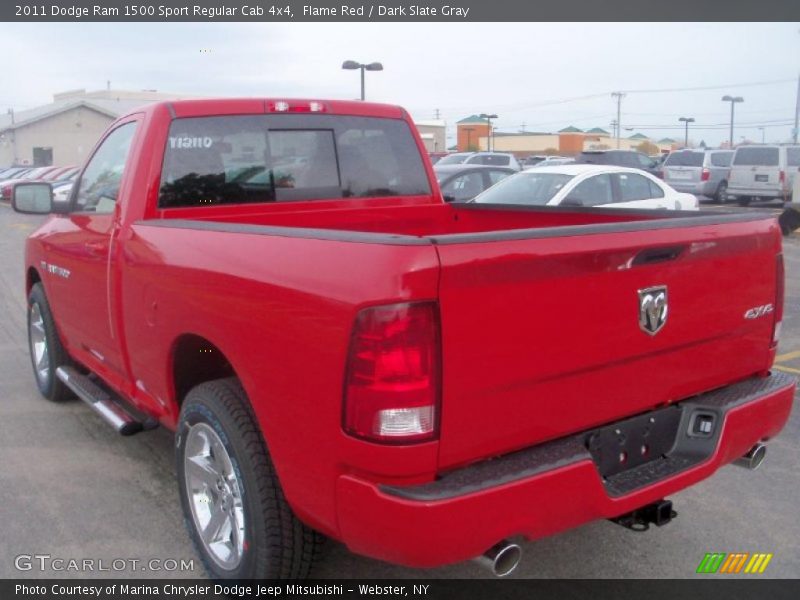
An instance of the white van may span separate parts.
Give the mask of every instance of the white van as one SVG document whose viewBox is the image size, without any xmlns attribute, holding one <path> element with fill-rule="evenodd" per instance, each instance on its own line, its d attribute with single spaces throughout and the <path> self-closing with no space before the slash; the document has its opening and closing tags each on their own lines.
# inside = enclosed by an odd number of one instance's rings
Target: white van
<svg viewBox="0 0 800 600">
<path fill-rule="evenodd" d="M 800 166 L 800 145 L 747 145 L 736 148 L 732 161 L 727 193 L 729 197 L 734 196 L 740 205 L 746 205 L 755 200 L 766 200 L 778 198 L 789 200 L 792 192 L 793 182 Z"/>
</svg>

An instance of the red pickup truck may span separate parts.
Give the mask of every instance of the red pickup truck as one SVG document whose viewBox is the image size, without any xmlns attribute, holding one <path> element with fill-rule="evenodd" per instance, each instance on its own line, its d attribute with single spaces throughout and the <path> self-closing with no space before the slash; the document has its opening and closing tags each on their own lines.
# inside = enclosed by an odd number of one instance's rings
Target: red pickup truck
<svg viewBox="0 0 800 600">
<path fill-rule="evenodd" d="M 734 461 L 755 467 L 764 456 L 764 442 L 779 433 L 791 410 L 795 380 L 771 371 L 780 329 L 783 297 L 781 234 L 771 215 L 540 207 L 445 204 L 411 118 L 402 108 L 360 102 L 230 99 L 165 102 L 142 108 L 116 121 L 97 145 L 74 186 L 69 206 L 54 205 L 47 183 L 19 183 L 12 192 L 14 207 L 22 213 L 55 213 L 28 238 L 25 264 L 30 348 L 36 384 L 44 397 L 57 402 L 75 393 L 124 435 L 160 425 L 175 431 L 178 484 L 189 533 L 213 578 L 306 577 L 324 535 L 339 540 L 354 552 L 403 565 L 428 567 L 481 557 L 500 575 L 514 569 L 521 551 L 508 537 L 538 538 L 603 517 L 634 527 L 665 523 L 674 515 L 667 497 Z"/>
</svg>

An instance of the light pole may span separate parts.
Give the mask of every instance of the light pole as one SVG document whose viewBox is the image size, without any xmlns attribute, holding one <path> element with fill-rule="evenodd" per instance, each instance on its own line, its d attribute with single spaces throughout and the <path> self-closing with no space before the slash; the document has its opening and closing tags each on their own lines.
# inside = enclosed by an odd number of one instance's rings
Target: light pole
<svg viewBox="0 0 800 600">
<path fill-rule="evenodd" d="M 357 62 L 357 61 L 348 60 L 343 62 L 342 69 L 349 70 L 353 70 L 360 69 L 361 89 L 361 100 L 365 101 L 365 71 L 383 71 L 383 65 L 379 62 L 375 62 L 367 64 Z"/>
<path fill-rule="evenodd" d="M 474 128 L 470 127 L 465 127 L 464 130 L 467 134 L 467 141 L 466 150 L 467 152 L 471 151 L 471 134 L 474 130 Z"/>
<path fill-rule="evenodd" d="M 762 125 L 762 127 L 758 127 L 759 131 L 760 129 L 762 139 L 761 143 L 764 144 L 765 142 L 765 129 Z"/>
<path fill-rule="evenodd" d="M 492 131 L 491 120 L 499 118 L 497 114 L 492 114 L 480 113 L 479 117 L 487 120 L 488 127 L 487 146 L 487 151 L 492 152 Z"/>
<path fill-rule="evenodd" d="M 738 96 L 734 97 L 729 95 L 724 95 L 721 100 L 727 102 L 731 103 L 730 135 L 729 141 L 730 149 L 733 149 L 734 141 L 733 142 L 734 122 L 734 108 L 736 103 L 744 102 L 743 98 Z"/>
<path fill-rule="evenodd" d="M 696 120 L 694 118 L 680 117 L 678 120 L 685 123 L 685 141 L 684 146 L 688 148 L 688 133 L 689 123 L 693 122 Z"/>
</svg>

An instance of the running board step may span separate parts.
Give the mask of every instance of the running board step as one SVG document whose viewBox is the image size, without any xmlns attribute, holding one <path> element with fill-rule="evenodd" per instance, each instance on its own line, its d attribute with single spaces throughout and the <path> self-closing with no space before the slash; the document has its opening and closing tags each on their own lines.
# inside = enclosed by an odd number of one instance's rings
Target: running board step
<svg viewBox="0 0 800 600">
<path fill-rule="evenodd" d="M 142 419 L 133 415 L 113 400 L 112 395 L 89 377 L 82 374 L 72 367 L 63 366 L 56 369 L 56 376 L 82 400 L 88 404 L 96 413 L 121 435 L 128 436 L 147 429 L 151 429 L 157 426 L 157 422 L 150 418 Z"/>
</svg>

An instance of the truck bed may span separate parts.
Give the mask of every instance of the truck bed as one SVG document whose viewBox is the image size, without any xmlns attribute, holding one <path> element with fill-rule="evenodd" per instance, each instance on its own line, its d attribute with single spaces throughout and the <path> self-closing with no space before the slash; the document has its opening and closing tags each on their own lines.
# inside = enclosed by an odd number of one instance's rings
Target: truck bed
<svg viewBox="0 0 800 600">
<path fill-rule="evenodd" d="M 186 225 L 187 219 L 209 223 L 280 227 L 289 227 L 300 230 L 314 230 L 367 233 L 433 239 L 443 243 L 465 241 L 465 237 L 455 237 L 446 241 L 445 236 L 461 236 L 481 234 L 476 240 L 509 239 L 513 237 L 548 237 L 618 231 L 643 230 L 733 222 L 762 220 L 771 216 L 765 214 L 706 211 L 646 210 L 606 210 L 578 208 L 472 204 L 440 204 L 405 202 L 394 204 L 384 200 L 380 203 L 365 201 L 355 208 L 342 208 L 341 202 L 316 202 L 302 206 L 288 204 L 267 206 L 268 210 L 257 211 L 254 207 L 207 209 L 193 213 L 186 211 L 164 211 L 161 216 L 172 221 L 177 218 Z M 314 237 L 311 231 L 297 231 L 296 235 Z M 556 231 L 547 232 L 555 228 L 563 228 Z"/>
</svg>

